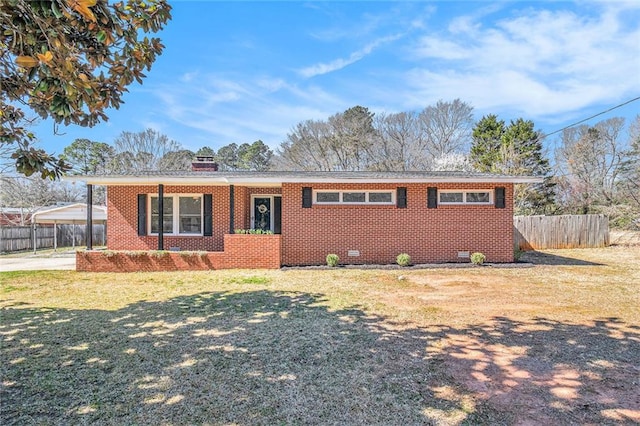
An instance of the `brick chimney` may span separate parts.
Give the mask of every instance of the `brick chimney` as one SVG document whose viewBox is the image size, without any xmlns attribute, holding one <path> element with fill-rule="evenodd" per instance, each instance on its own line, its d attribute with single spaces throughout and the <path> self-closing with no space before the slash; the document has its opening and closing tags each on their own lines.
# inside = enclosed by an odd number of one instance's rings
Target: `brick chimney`
<svg viewBox="0 0 640 426">
<path fill-rule="evenodd" d="M 192 171 L 218 171 L 218 164 L 214 160 L 214 156 L 197 156 L 195 160 L 192 163 Z"/>
</svg>

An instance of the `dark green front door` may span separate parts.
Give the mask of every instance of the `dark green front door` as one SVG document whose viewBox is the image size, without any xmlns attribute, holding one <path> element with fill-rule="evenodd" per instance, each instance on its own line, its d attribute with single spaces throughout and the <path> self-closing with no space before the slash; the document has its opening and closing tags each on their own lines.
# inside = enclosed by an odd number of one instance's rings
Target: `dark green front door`
<svg viewBox="0 0 640 426">
<path fill-rule="evenodd" d="M 252 228 L 267 231 L 271 231 L 277 234 L 281 233 L 281 196 L 277 195 L 278 196 L 257 196 L 253 197 Z"/>
<path fill-rule="evenodd" d="M 272 230 L 272 197 L 254 197 L 254 212 L 253 228 L 263 230 L 265 231 Z"/>
</svg>

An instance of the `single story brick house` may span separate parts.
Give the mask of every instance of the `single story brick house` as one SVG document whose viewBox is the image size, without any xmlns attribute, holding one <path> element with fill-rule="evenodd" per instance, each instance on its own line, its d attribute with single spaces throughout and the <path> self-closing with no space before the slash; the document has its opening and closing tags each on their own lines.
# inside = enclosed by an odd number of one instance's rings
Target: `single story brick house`
<svg viewBox="0 0 640 426">
<path fill-rule="evenodd" d="M 457 172 L 220 172 L 215 164 L 202 160 L 195 162 L 191 171 L 150 171 L 128 175 L 82 176 L 68 179 L 86 182 L 90 199 L 92 185 L 106 185 L 107 191 L 108 226 L 107 241 L 108 250 L 154 250 L 211 252 L 207 268 L 254 267 L 279 267 L 287 265 L 324 265 L 327 254 L 336 253 L 343 264 L 392 264 L 399 253 L 408 253 L 414 263 L 468 262 L 469 252 L 484 252 L 488 262 L 513 262 L 513 186 L 517 183 L 538 183 L 540 178 Z M 257 229 L 272 231 L 274 235 L 237 235 L 238 229 Z"/>
</svg>

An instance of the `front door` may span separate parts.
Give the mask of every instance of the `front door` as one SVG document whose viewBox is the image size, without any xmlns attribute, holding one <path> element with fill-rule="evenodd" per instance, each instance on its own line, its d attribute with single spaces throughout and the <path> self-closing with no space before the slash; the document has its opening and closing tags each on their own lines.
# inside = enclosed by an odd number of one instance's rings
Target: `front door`
<svg viewBox="0 0 640 426">
<path fill-rule="evenodd" d="M 281 197 L 272 195 L 257 195 L 252 197 L 252 214 L 251 221 L 252 229 L 258 229 L 266 231 L 271 231 L 275 233 L 280 233 Z"/>
</svg>

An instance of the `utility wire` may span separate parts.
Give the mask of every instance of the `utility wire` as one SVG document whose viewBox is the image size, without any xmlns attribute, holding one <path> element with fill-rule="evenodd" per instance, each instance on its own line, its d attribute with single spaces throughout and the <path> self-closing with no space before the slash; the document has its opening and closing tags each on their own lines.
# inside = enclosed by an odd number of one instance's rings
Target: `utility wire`
<svg viewBox="0 0 640 426">
<path fill-rule="evenodd" d="M 639 97 L 634 98 L 615 106 L 586 118 L 572 124 L 566 126 L 560 129 L 547 134 L 542 135 L 540 138 L 541 140 L 570 128 L 577 125 L 585 122 L 599 116 L 607 113 L 621 107 L 636 101 L 640 100 L 640 95 Z"/>
</svg>

